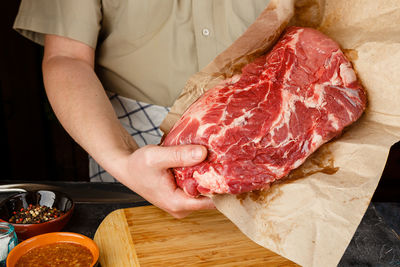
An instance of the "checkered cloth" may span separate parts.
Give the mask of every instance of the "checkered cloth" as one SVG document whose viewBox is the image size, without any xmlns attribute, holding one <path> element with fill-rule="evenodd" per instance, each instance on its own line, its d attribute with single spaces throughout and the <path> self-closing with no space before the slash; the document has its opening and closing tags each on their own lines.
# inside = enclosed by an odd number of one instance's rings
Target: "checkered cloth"
<svg viewBox="0 0 400 267">
<path fill-rule="evenodd" d="M 113 93 L 107 92 L 107 93 L 120 122 L 135 140 L 140 147 L 149 144 L 157 144 L 161 141 L 162 133 L 159 128 L 161 123 L 169 111 L 169 108 L 145 103 L 126 98 Z M 93 158 L 89 156 L 89 174 L 91 182 L 117 182 L 117 180 L 104 170 Z"/>
</svg>

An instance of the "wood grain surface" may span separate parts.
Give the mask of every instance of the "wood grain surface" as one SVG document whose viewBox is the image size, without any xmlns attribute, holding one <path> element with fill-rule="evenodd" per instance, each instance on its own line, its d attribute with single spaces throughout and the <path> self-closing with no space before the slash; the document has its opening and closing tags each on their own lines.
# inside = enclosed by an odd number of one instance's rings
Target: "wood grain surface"
<svg viewBox="0 0 400 267">
<path fill-rule="evenodd" d="M 186 218 L 178 220 L 161 210 L 153 206 L 146 206 L 133 208 L 117 210 L 109 214 L 100 225 L 96 232 L 94 239 L 100 250 L 100 263 L 102 267 L 122 266 L 126 267 L 133 266 L 257 266 L 298 266 L 292 262 L 256 244 L 249 239 L 231 222 L 223 215 L 216 210 L 195 212 Z"/>
</svg>

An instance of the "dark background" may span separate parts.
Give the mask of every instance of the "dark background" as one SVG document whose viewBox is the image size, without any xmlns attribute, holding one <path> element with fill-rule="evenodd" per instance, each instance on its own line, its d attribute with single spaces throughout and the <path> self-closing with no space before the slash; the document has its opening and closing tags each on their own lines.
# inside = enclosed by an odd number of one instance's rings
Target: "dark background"
<svg viewBox="0 0 400 267">
<path fill-rule="evenodd" d="M 19 1 L 5 1 L 2 5 L 2 13 L 0 27 L 2 41 L 0 43 L 1 58 L 0 81 L 0 150 L 2 154 L 0 180 L 9 180 L 82 181 L 88 181 L 88 155 L 66 133 L 55 117 L 47 100 L 43 86 L 41 75 L 41 69 L 42 47 L 21 36 L 11 28 L 18 10 Z M 373 199 L 375 201 L 400 201 L 400 142 L 393 146 L 379 185 Z"/>
<path fill-rule="evenodd" d="M 52 180 L 56 181 L 67 180 L 73 181 L 78 180 L 84 181 L 88 179 L 88 156 L 68 135 L 63 129 L 55 117 L 47 100 L 43 86 L 41 71 L 42 47 L 19 35 L 12 27 L 19 5 L 19 1 L 3 1 L 0 28 L 1 43 L 0 56 L 0 149 L 2 154 L 0 180 Z"/>
</svg>

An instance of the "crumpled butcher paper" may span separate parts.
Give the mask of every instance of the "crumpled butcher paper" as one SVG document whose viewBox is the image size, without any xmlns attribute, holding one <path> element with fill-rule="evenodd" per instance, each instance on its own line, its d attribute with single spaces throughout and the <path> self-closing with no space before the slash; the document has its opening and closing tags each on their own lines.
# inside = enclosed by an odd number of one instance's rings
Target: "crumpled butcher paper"
<svg viewBox="0 0 400 267">
<path fill-rule="evenodd" d="M 352 238 L 367 208 L 377 186 L 386 162 L 391 145 L 400 140 L 400 0 L 272 0 L 254 23 L 248 28 L 246 32 L 202 70 L 191 77 L 161 127 L 166 134 L 188 106 L 207 90 L 211 88 L 224 79 L 240 72 L 241 67 L 258 56 L 269 51 L 287 25 L 292 25 L 312 27 L 321 31 L 339 43 L 344 52 L 351 61 L 368 95 L 368 105 L 364 115 L 338 138 L 323 146 L 327 153 L 322 153 L 337 171 L 330 174 L 318 171 L 304 172 L 309 174 L 304 177 L 275 183 L 269 191 L 243 194 L 239 196 L 231 195 L 217 195 L 213 197 L 216 207 L 253 241 L 303 266 L 336 266 Z"/>
</svg>

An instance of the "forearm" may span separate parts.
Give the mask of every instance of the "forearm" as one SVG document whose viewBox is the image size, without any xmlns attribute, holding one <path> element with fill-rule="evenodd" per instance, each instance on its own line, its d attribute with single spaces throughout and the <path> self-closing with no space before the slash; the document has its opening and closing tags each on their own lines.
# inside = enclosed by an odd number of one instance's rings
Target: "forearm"
<svg viewBox="0 0 400 267">
<path fill-rule="evenodd" d="M 56 56 L 43 60 L 43 73 L 45 86 L 48 98 L 57 117 L 65 129 L 72 137 L 78 143 L 104 168 L 113 175 L 119 177 L 124 176 L 118 172 L 123 171 L 118 161 L 137 149 L 137 145 L 132 138 L 126 131 L 119 122 L 104 90 L 91 65 L 84 61 L 64 56 Z"/>
<path fill-rule="evenodd" d="M 204 160 L 207 154 L 206 147 L 191 145 L 171 147 L 165 147 L 150 145 L 139 148 L 133 139 L 120 123 L 103 88 L 94 71 L 95 52 L 94 48 L 75 40 L 55 35 L 46 35 L 43 65 L 43 72 L 44 82 L 48 98 L 58 119 L 69 134 L 108 172 L 128 187 L 145 198 L 152 203 L 179 218 L 185 216 L 194 210 L 214 207 L 212 201 L 206 197 L 195 199 L 186 195 L 176 184 L 170 168 L 174 167 L 191 166 Z"/>
</svg>

